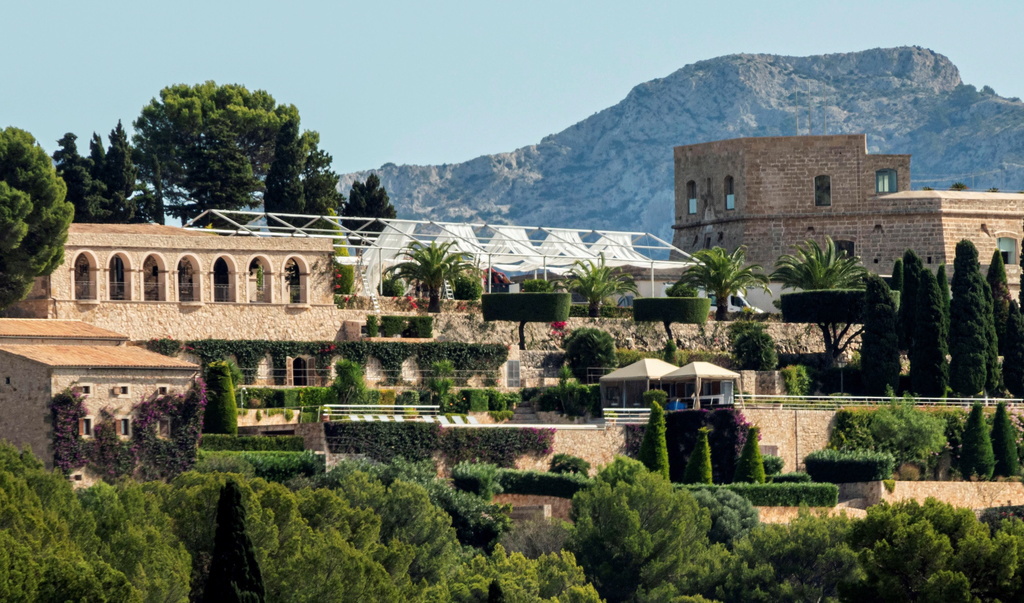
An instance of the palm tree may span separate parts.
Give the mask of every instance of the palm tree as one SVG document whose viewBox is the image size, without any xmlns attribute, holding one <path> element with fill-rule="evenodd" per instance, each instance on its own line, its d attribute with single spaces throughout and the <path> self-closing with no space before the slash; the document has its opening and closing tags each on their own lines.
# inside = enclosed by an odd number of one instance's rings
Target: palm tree
<svg viewBox="0 0 1024 603">
<path fill-rule="evenodd" d="M 762 272 L 762 267 L 756 264 L 746 265 L 745 248 L 741 246 L 730 254 L 724 248 L 718 247 L 696 251 L 692 257 L 697 262 L 683 274 L 680 282 L 702 289 L 716 297 L 716 309 L 715 320 L 720 321 L 725 320 L 730 296 L 755 286 L 768 291 L 768 279 Z"/>
<path fill-rule="evenodd" d="M 816 241 L 808 240 L 802 245 L 796 245 L 797 254 L 781 256 L 776 263 L 775 270 L 769 277 L 774 281 L 782 282 L 784 288 L 794 288 L 806 290 L 849 289 L 864 289 L 867 271 L 861 264 L 859 257 L 849 255 L 837 249 L 834 242 L 830 237 L 826 237 L 824 249 Z"/>
<path fill-rule="evenodd" d="M 612 267 L 606 266 L 603 252 L 597 261 L 589 260 L 576 260 L 568 273 L 568 278 L 563 285 L 568 291 L 578 293 L 589 302 L 589 317 L 598 317 L 600 313 L 600 308 L 605 299 L 614 295 L 621 295 L 627 293 L 639 293 L 631 277 L 624 274 L 615 274 Z"/>
<path fill-rule="evenodd" d="M 408 282 L 418 282 L 427 288 L 429 299 L 428 312 L 437 313 L 441 311 L 440 292 L 445 282 L 474 267 L 467 260 L 468 254 L 450 251 L 455 241 L 442 243 L 432 242 L 427 246 L 418 241 L 410 244 L 403 252 L 407 260 L 387 270 Z"/>
</svg>

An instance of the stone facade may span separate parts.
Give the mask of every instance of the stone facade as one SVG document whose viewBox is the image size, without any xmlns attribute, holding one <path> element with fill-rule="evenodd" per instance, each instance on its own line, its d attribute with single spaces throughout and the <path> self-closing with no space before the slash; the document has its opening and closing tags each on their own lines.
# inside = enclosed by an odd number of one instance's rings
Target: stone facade
<svg viewBox="0 0 1024 603">
<path fill-rule="evenodd" d="M 863 499 L 863 505 L 870 506 L 884 501 L 891 502 L 914 500 L 922 504 L 929 497 L 959 507 L 979 510 L 993 507 L 1015 505 L 1024 505 L 1024 485 L 1020 482 L 978 482 L 956 481 L 895 481 L 891 493 L 881 481 L 840 484 L 840 499 Z"/>
<path fill-rule="evenodd" d="M 626 436 L 624 426 L 609 426 L 602 430 L 556 429 L 551 453 L 543 456 L 521 456 L 516 462 L 516 469 L 528 470 L 547 471 L 554 455 L 561 453 L 573 455 L 587 460 L 591 465 L 591 474 L 595 474 L 601 466 L 611 463 L 617 455 L 625 454 Z"/>
<path fill-rule="evenodd" d="M 675 246 L 689 252 L 714 246 L 732 249 L 745 244 L 749 260 L 770 269 L 780 255 L 793 252 L 793 246 L 809 239 L 822 241 L 826 234 L 860 257 L 870 271 L 888 275 L 895 260 L 912 247 L 927 265 L 952 264 L 956 242 L 965 239 L 973 241 L 986 265 L 996 248 L 1006 251 L 1009 278 L 1016 283 L 1021 273 L 1017 261 L 1024 217 L 1024 194 L 910 190 L 910 155 L 868 155 L 865 134 L 733 139 L 675 148 Z M 828 176 L 827 202 L 816 180 L 819 176 Z M 731 181 L 732 199 L 726 197 Z"/>
<path fill-rule="evenodd" d="M 761 428 L 760 439 L 762 450 L 775 450 L 771 452 L 784 460 L 784 472 L 800 471 L 804 469 L 803 460 L 809 453 L 826 447 L 834 424 L 835 410 L 798 410 L 766 408 L 757 409 L 740 409 L 748 422 Z"/>
</svg>

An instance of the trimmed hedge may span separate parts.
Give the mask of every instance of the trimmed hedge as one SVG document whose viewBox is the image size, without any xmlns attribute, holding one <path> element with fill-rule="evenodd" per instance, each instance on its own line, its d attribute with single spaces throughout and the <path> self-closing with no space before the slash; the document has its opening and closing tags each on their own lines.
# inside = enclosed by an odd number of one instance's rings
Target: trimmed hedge
<svg viewBox="0 0 1024 603">
<path fill-rule="evenodd" d="M 492 293 L 482 295 L 481 302 L 484 321 L 541 322 L 553 322 L 564 321 L 568 319 L 571 302 L 571 293 Z"/>
<path fill-rule="evenodd" d="M 601 318 L 632 318 L 633 314 L 633 307 L 621 307 L 613 305 L 602 304 L 599 313 Z M 589 317 L 589 308 L 587 304 L 575 304 L 570 307 L 569 317 Z"/>
<path fill-rule="evenodd" d="M 461 398 L 464 408 L 469 412 L 485 412 L 489 410 L 489 398 L 487 390 L 475 389 L 462 389 L 459 394 Z"/>
<path fill-rule="evenodd" d="M 278 408 L 302 406 L 317 406 L 325 404 L 337 404 L 337 396 L 330 387 L 303 387 L 283 389 L 267 388 L 245 387 L 245 408 Z"/>
<path fill-rule="evenodd" d="M 552 496 L 562 498 L 572 498 L 578 491 L 588 488 L 594 481 L 588 477 L 580 474 L 566 473 L 554 473 L 534 471 L 504 470 L 498 474 L 498 480 L 505 493 L 516 494 Z"/>
<path fill-rule="evenodd" d="M 717 488 L 727 489 L 747 499 L 755 506 L 773 507 L 787 506 L 834 507 L 838 502 L 838 488 L 835 484 L 827 483 L 779 483 L 757 484 L 744 483 L 740 484 L 714 485 L 691 484 L 675 486 L 689 491 L 704 490 L 713 490 Z"/>
<path fill-rule="evenodd" d="M 406 327 L 407 322 L 405 316 L 380 316 L 380 336 L 385 337 L 393 337 L 402 333 Z"/>
<path fill-rule="evenodd" d="M 820 290 L 802 291 L 782 294 L 780 303 L 784 321 L 792 323 L 836 323 L 857 324 L 862 322 L 865 299 L 864 290 L 837 290 Z"/>
<path fill-rule="evenodd" d="M 199 456 L 200 460 L 208 459 L 214 456 L 241 459 L 253 467 L 255 476 L 270 481 L 282 483 L 296 477 L 310 477 L 325 472 L 325 458 L 310 451 L 297 452 L 281 451 L 200 451 Z"/>
<path fill-rule="evenodd" d="M 637 322 L 648 322 L 702 324 L 706 323 L 710 310 L 710 300 L 706 298 L 688 297 L 668 297 L 664 298 L 636 298 L 633 303 L 633 319 Z"/>
<path fill-rule="evenodd" d="M 406 329 L 402 333 L 403 337 L 416 338 L 433 338 L 433 322 L 434 318 L 431 316 L 412 316 L 408 317 Z"/>
<path fill-rule="evenodd" d="M 763 455 L 762 459 L 765 473 L 768 477 L 781 473 L 784 466 L 784 460 L 778 456 L 772 455 Z"/>
<path fill-rule="evenodd" d="M 877 481 L 891 478 L 896 464 L 895 458 L 891 454 L 878 452 L 864 451 L 845 452 L 829 449 L 813 452 L 804 459 L 807 472 L 815 482 L 843 483 Z"/>
<path fill-rule="evenodd" d="M 251 451 L 286 451 L 299 452 L 305 450 L 303 437 L 299 436 L 235 436 L 220 434 L 204 434 L 200 441 L 200 448 L 204 450 Z"/>
<path fill-rule="evenodd" d="M 802 472 L 792 472 L 790 473 L 780 474 L 769 477 L 770 483 L 808 483 L 813 481 L 809 474 Z"/>
</svg>

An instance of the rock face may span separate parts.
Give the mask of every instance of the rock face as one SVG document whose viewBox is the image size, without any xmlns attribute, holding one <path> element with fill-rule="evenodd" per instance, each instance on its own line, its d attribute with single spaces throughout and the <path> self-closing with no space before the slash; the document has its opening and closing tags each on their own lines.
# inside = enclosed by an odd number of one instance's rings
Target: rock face
<svg viewBox="0 0 1024 603">
<path fill-rule="evenodd" d="M 957 68 L 944 56 L 917 46 L 818 56 L 732 55 L 691 64 L 668 76 L 637 85 L 623 101 L 535 144 L 506 153 L 482 156 L 464 163 L 435 166 L 385 165 L 376 170 L 401 216 L 556 226 L 646 230 L 669 239 L 674 195 L 672 147 L 735 137 L 795 135 L 798 121 L 801 134 L 831 133 L 866 133 L 871 153 L 912 153 L 914 187 L 945 188 L 958 179 L 973 188 L 1024 189 L 1024 102 L 1000 97 L 987 86 L 980 90 L 962 83 Z M 366 178 L 370 171 L 343 175 L 339 185 L 346 193 L 354 180 Z"/>
</svg>

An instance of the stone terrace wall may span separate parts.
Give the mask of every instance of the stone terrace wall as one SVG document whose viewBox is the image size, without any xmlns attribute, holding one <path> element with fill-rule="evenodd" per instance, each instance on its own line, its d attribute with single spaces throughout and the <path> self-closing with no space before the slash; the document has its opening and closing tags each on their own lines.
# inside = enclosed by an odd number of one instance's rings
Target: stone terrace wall
<svg viewBox="0 0 1024 603">
<path fill-rule="evenodd" d="M 776 446 L 778 450 L 777 455 L 784 460 L 784 472 L 803 470 L 803 459 L 809 453 L 826 447 L 835 419 L 835 411 L 829 410 L 742 409 L 743 414 L 749 422 L 761 428 L 761 446 Z"/>
<path fill-rule="evenodd" d="M 867 505 L 873 505 L 884 501 L 891 502 L 914 500 L 920 503 L 931 497 L 954 506 L 977 510 L 1006 505 L 1024 505 L 1024 483 L 1016 482 L 918 481 L 896 481 L 892 492 L 887 491 L 882 482 L 871 482 L 840 484 L 840 499 L 864 498 Z"/>
<path fill-rule="evenodd" d="M 582 430 L 556 429 L 552 452 L 543 456 L 528 456 L 519 458 L 516 463 L 516 469 L 528 470 L 547 471 L 554 455 L 562 453 L 580 457 L 591 463 L 591 474 L 595 474 L 598 468 L 612 462 L 616 455 L 625 454 L 625 426 L 610 426 L 603 430 Z"/>
</svg>

